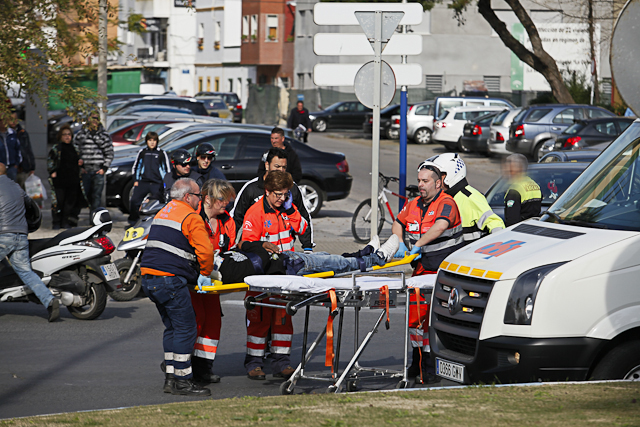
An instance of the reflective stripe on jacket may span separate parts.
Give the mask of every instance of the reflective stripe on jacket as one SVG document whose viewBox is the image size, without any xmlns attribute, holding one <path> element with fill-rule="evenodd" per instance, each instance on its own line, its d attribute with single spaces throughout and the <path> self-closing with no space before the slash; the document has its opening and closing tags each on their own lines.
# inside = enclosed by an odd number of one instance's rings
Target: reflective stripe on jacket
<svg viewBox="0 0 640 427">
<path fill-rule="evenodd" d="M 272 243 L 280 247 L 282 251 L 294 251 L 294 233 L 300 235 L 306 231 L 308 225 L 306 220 L 302 217 L 294 204 L 289 210 L 285 211 L 284 208 L 274 209 L 270 207 L 264 195 L 260 200 L 251 206 L 247 211 L 244 217 L 242 239 L 249 242 L 256 241 L 264 241 Z"/>
<path fill-rule="evenodd" d="M 484 195 L 469 185 L 465 178 L 445 192 L 454 198 L 460 214 L 465 244 L 472 242 L 498 229 L 504 229 L 505 225 L 500 217 L 492 211 Z"/>
</svg>

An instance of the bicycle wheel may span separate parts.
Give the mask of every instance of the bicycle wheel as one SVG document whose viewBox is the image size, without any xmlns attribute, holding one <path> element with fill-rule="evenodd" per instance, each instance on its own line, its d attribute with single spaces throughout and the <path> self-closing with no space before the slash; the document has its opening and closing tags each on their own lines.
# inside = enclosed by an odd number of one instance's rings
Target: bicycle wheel
<svg viewBox="0 0 640 427">
<path fill-rule="evenodd" d="M 368 243 L 371 238 L 371 199 L 367 199 L 360 203 L 356 210 L 352 218 L 351 229 L 354 239 L 360 243 Z M 379 234 L 383 227 L 384 223 L 384 212 L 379 203 L 378 205 L 378 228 L 377 233 Z"/>
</svg>

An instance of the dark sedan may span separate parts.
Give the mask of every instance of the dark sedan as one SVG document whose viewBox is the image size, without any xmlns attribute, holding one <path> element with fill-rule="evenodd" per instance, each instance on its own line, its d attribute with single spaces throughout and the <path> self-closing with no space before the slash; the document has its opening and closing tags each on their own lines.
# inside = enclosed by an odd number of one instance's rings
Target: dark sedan
<svg viewBox="0 0 640 427">
<path fill-rule="evenodd" d="M 312 123 L 312 127 L 314 131 L 321 132 L 332 129 L 360 129 L 364 121 L 365 115 L 373 111 L 357 101 L 345 101 L 336 103 L 321 111 L 309 113 L 309 117 Z"/>
<path fill-rule="evenodd" d="M 389 139 L 399 139 L 399 128 L 395 127 L 392 127 L 392 116 L 400 114 L 400 104 L 394 104 L 381 110 L 380 115 L 380 136 Z M 363 133 L 366 135 L 372 135 L 373 115 L 369 113 L 365 115 L 365 120 L 363 124 Z M 407 109 L 409 109 L 409 105 Z"/>
<path fill-rule="evenodd" d="M 557 199 L 575 180 L 589 164 L 588 162 L 577 162 L 557 163 L 542 163 L 530 164 L 528 170 L 528 174 L 540 187 L 542 194 L 542 212 L 546 211 Z M 502 176 L 492 186 L 486 194 L 486 198 L 492 210 L 504 220 L 504 199 L 505 193 L 508 188 L 508 183 Z"/>
<path fill-rule="evenodd" d="M 216 150 L 217 156 L 213 165 L 221 169 L 228 181 L 232 183 L 237 192 L 244 184 L 256 176 L 259 163 L 263 154 L 271 147 L 269 130 L 241 129 L 222 127 L 218 129 L 205 130 L 168 143 L 164 148 L 169 154 L 179 148 L 184 148 L 193 153 L 199 144 L 207 142 L 212 144 Z M 308 209 L 311 215 L 317 215 L 324 201 L 344 199 L 349 195 L 353 179 L 349 172 L 349 167 L 344 154 L 323 152 L 286 137 L 288 143 L 294 148 L 300 159 L 304 178 L 298 183 Z M 131 155 L 114 159 L 106 176 L 106 188 L 107 206 L 116 206 L 126 212 L 133 185 L 132 168 L 136 153 L 131 151 Z"/>
<path fill-rule="evenodd" d="M 490 126 L 493 119 L 497 114 L 497 112 L 484 115 L 471 122 L 465 124 L 463 128 L 463 134 L 460 140 L 460 146 L 464 152 L 480 152 L 485 153 L 488 151 L 487 146 L 490 135 Z"/>
<path fill-rule="evenodd" d="M 636 118 L 624 117 L 609 117 L 589 120 L 577 120 L 556 138 L 554 150 L 577 150 L 604 142 L 610 142 L 615 139 L 631 125 Z"/>
</svg>

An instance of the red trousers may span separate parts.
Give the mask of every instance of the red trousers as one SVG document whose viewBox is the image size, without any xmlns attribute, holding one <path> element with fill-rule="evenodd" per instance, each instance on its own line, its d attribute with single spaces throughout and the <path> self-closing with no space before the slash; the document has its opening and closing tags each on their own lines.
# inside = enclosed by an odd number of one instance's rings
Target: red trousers
<svg viewBox="0 0 640 427">
<path fill-rule="evenodd" d="M 409 334 L 412 347 L 417 348 L 423 348 L 423 351 L 429 352 L 430 348 L 428 334 L 428 328 L 430 308 L 430 301 L 426 301 L 424 297 L 420 293 L 418 288 L 418 296 L 414 289 L 409 289 L 410 296 L 409 299 L 410 303 L 416 303 L 418 300 L 420 304 L 411 305 L 409 311 Z M 424 270 L 421 264 L 418 264 L 412 276 L 428 274 L 436 274 L 436 272 Z"/>
<path fill-rule="evenodd" d="M 191 291 L 191 299 L 193 308 L 195 312 L 197 325 L 197 338 L 194 350 L 194 356 L 213 361 L 216 355 L 220 335 L 221 325 L 221 308 L 219 295 L 211 294 L 199 294 Z"/>
<path fill-rule="evenodd" d="M 282 354 L 289 355 L 291 351 L 291 346 L 293 331 L 293 326 L 291 316 L 287 315 L 284 309 L 278 309 L 256 306 L 253 310 L 247 311 L 247 355 L 252 356 L 263 357 L 265 353 L 268 333 L 271 332 L 271 338 L 270 351 L 274 354 Z M 258 295 L 261 293 L 248 291 L 245 297 Z"/>
</svg>

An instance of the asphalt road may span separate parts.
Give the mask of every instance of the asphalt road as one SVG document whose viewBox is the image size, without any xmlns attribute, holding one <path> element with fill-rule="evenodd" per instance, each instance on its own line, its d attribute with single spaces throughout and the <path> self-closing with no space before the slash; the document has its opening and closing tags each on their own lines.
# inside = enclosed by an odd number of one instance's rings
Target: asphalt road
<svg viewBox="0 0 640 427">
<path fill-rule="evenodd" d="M 117 302 L 110 299 L 102 316 L 94 321 L 78 321 L 61 308 L 61 321 L 52 324 L 46 323 L 46 310 L 39 304 L 0 303 L 0 418 L 173 402 L 194 399 L 162 393 L 163 375 L 159 367 L 162 357 L 162 324 L 154 305 L 144 297 L 128 302 Z M 309 144 L 324 151 L 339 151 L 346 154 L 354 180 L 351 196 L 345 200 L 327 203 L 314 223 L 318 249 L 336 253 L 357 249 L 361 246 L 353 241 L 349 228 L 352 213 L 359 202 L 370 196 L 370 143 L 356 134 L 325 135 L 313 133 Z M 245 311 L 242 305 L 243 294 L 230 294 L 222 297 L 224 313 L 221 342 L 215 363 L 216 371 L 222 378 L 222 383 L 211 385 L 213 398 L 278 395 L 280 382 L 268 375 L 266 381 L 252 381 L 247 378 L 243 366 L 245 351 Z M 361 359 L 363 364 L 398 369 L 402 367 L 403 313 L 400 309 L 392 309 L 391 328 L 388 332 L 382 327 Z M 468 166 L 470 183 L 484 192 L 496 178 L 499 170 L 499 161 L 471 155 L 464 157 Z M 415 181 L 415 169 L 422 160 L 436 153 L 444 152 L 440 146 L 423 146 L 409 145 L 409 184 Z M 397 142 L 383 141 L 381 145 L 381 173 L 397 176 L 398 146 Z M 345 317 L 342 355 L 343 367 L 353 351 L 353 311 L 348 311 Z M 302 343 L 303 313 L 294 317 L 293 363 L 299 361 Z M 328 313 L 326 309 L 313 308 L 311 313 L 312 337 L 324 327 Z M 112 209 L 115 224 L 110 236 L 117 245 L 124 232 L 124 216 Z M 326 383 L 305 380 L 298 383 L 297 392 L 326 392 Z M 361 338 L 380 313 L 376 310 L 363 310 L 361 320 Z M 324 342 L 308 367 L 311 372 L 324 372 Z M 395 388 L 397 381 L 381 380 L 371 384 L 362 384 L 366 388 Z M 35 237 L 53 236 L 57 233 L 49 230 L 50 220 L 45 212 L 44 226 Z M 381 236 L 388 235 L 391 226 L 387 226 Z M 112 260 L 123 256 L 115 252 Z M 397 201 L 392 201 L 392 206 L 397 210 Z"/>
</svg>

